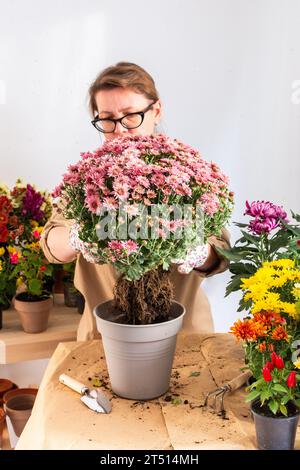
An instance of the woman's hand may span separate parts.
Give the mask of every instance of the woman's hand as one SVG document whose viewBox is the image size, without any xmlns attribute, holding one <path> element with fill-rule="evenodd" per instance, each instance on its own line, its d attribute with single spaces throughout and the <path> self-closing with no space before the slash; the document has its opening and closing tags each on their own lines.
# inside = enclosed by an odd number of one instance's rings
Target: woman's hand
<svg viewBox="0 0 300 470">
<path fill-rule="evenodd" d="M 177 269 L 181 273 L 186 274 L 190 273 L 193 269 L 204 268 L 211 255 L 211 246 L 208 244 L 203 244 L 195 247 L 195 248 L 188 250 L 186 258 L 177 260 L 173 260 L 173 263 L 179 265 Z"/>
<path fill-rule="evenodd" d="M 69 242 L 69 231 L 70 231 L 69 227 L 61 226 L 55 226 L 48 232 L 47 239 L 47 244 L 50 251 L 53 256 L 58 260 L 63 263 L 67 263 L 73 261 L 76 257 L 76 251 L 72 247 Z"/>
</svg>

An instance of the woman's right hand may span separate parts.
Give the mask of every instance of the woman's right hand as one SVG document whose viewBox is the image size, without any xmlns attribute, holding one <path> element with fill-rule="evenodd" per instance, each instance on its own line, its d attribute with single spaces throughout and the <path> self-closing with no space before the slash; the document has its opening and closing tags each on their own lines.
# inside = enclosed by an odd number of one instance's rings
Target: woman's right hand
<svg viewBox="0 0 300 470">
<path fill-rule="evenodd" d="M 70 227 L 62 226 L 54 226 L 48 233 L 47 240 L 47 244 L 53 256 L 59 260 L 63 263 L 67 263 L 72 261 L 76 259 L 77 253 L 71 245 L 70 242 Z"/>
</svg>

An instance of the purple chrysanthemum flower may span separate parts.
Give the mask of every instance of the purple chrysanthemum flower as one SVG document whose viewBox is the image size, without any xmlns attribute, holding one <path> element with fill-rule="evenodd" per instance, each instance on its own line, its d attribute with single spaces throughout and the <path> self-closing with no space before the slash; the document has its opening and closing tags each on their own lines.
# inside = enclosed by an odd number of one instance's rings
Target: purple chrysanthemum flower
<svg viewBox="0 0 300 470">
<path fill-rule="evenodd" d="M 263 233 L 269 233 L 280 225 L 282 221 L 288 222 L 287 215 L 283 208 L 272 203 L 268 201 L 254 201 L 250 204 L 246 200 L 246 210 L 244 215 L 248 215 L 255 218 L 249 223 L 249 228 L 254 234 L 260 235 Z"/>
<path fill-rule="evenodd" d="M 37 221 L 41 220 L 44 216 L 44 212 L 40 208 L 45 200 L 43 196 L 38 192 L 29 184 L 27 184 L 26 192 L 23 199 L 23 204 L 22 215 L 27 216 Z"/>
<path fill-rule="evenodd" d="M 251 221 L 249 225 L 249 229 L 254 233 L 258 235 L 260 235 L 263 233 L 269 233 L 279 225 L 276 220 L 275 218 L 267 218 L 263 220 L 263 219 L 259 218 L 255 218 L 255 219 Z"/>
</svg>

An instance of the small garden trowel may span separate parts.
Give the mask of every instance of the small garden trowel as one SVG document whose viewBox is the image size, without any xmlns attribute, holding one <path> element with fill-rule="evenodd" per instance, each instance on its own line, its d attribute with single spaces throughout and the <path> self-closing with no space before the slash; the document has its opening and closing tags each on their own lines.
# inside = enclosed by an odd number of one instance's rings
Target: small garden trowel
<svg viewBox="0 0 300 470">
<path fill-rule="evenodd" d="M 90 389 L 85 385 L 65 374 L 61 374 L 59 377 L 59 381 L 72 389 L 82 395 L 81 400 L 84 404 L 94 411 L 98 413 L 110 413 L 112 408 L 110 400 L 101 392 L 94 389 Z"/>
</svg>

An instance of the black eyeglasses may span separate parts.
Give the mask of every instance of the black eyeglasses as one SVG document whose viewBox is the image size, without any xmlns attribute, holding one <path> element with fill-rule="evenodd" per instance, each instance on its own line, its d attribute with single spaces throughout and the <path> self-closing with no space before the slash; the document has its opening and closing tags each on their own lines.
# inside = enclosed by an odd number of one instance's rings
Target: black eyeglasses
<svg viewBox="0 0 300 470">
<path fill-rule="evenodd" d="M 94 127 L 99 131 L 103 133 L 113 133 L 115 130 L 117 122 L 120 122 L 122 126 L 128 129 L 134 129 L 139 127 L 143 123 L 145 113 L 150 110 L 152 106 L 157 102 L 155 101 L 149 105 L 145 110 L 138 112 L 130 113 L 125 115 L 121 118 L 117 119 L 107 118 L 99 118 L 99 115 L 93 120 L 91 122 Z"/>
</svg>

